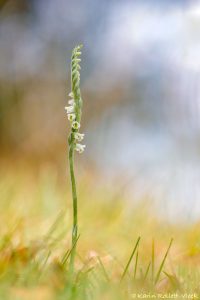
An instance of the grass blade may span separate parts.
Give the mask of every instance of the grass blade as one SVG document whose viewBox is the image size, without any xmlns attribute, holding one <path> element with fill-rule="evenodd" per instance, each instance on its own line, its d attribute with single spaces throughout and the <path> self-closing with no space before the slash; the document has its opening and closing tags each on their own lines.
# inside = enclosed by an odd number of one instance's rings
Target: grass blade
<svg viewBox="0 0 200 300">
<path fill-rule="evenodd" d="M 55 231 L 60 223 L 63 219 L 65 214 L 62 210 L 58 215 L 53 223 L 49 229 L 47 233 L 44 238 L 45 241 L 48 241 L 49 239 Z"/>
<path fill-rule="evenodd" d="M 64 265 L 66 261 L 66 260 L 68 257 L 70 250 L 67 250 L 63 256 L 62 261 L 61 259 L 61 264 Z"/>
<path fill-rule="evenodd" d="M 171 275 L 164 271 L 162 272 L 167 276 L 170 281 L 172 286 L 174 289 L 178 289 L 181 290 L 180 287 L 180 283 L 178 279 L 175 275 Z"/>
<path fill-rule="evenodd" d="M 155 249 L 154 238 L 152 241 L 152 261 L 151 268 L 151 272 L 152 284 L 154 281 L 154 277 L 155 263 Z"/>
<path fill-rule="evenodd" d="M 61 262 L 62 265 L 64 266 L 66 263 L 72 252 L 78 241 L 80 237 L 80 235 L 79 235 L 76 240 L 74 244 L 73 245 L 69 251 L 68 249 L 64 256 Z"/>
<path fill-rule="evenodd" d="M 144 275 L 142 267 L 140 267 L 140 279 L 143 279 L 144 277 Z"/>
<path fill-rule="evenodd" d="M 46 257 L 45 258 L 43 263 L 40 269 L 40 270 L 37 280 L 38 280 L 38 282 L 41 277 L 47 264 L 49 258 L 51 254 L 51 251 L 49 250 Z"/>
<path fill-rule="evenodd" d="M 136 257 L 135 265 L 134 272 L 134 279 L 135 281 L 137 271 L 138 261 L 138 252 L 137 250 Z"/>
<path fill-rule="evenodd" d="M 122 281 L 126 274 L 128 270 L 130 264 L 136 251 L 139 244 L 141 238 L 139 236 L 138 238 L 134 248 L 128 261 L 125 267 L 122 275 L 121 280 Z"/>
<path fill-rule="evenodd" d="M 143 280 L 145 281 L 148 275 L 150 269 L 151 263 L 150 261 L 149 263 L 146 270 Z"/>
<path fill-rule="evenodd" d="M 163 268 L 165 262 L 167 257 L 173 241 L 173 239 L 171 239 L 167 250 L 162 261 L 156 276 L 155 283 L 155 285 L 158 281 Z"/>
<path fill-rule="evenodd" d="M 99 262 L 102 269 L 103 273 L 105 277 L 108 282 L 110 281 L 110 279 L 104 266 L 100 257 L 98 256 L 97 258 Z"/>
</svg>

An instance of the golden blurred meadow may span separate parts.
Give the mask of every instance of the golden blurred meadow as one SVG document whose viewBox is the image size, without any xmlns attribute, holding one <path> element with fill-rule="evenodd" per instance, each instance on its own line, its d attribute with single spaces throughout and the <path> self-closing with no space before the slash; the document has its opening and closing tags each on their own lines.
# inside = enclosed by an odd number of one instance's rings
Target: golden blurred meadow
<svg viewBox="0 0 200 300">
<path fill-rule="evenodd" d="M 198 299 L 200 295 L 200 234 L 200 191 L 199 187 L 200 173 L 199 144 L 200 130 L 199 80 L 200 58 L 199 51 L 200 7 L 197 2 L 180 1 L 78 0 L 74 1 L 0 0 L 0 222 L 0 300 L 76 300 L 123 300 L 148 298 L 161 299 Z M 70 269 L 70 258 L 73 251 L 71 240 L 73 215 L 68 156 L 68 138 L 71 129 L 64 110 L 70 90 L 70 61 L 72 48 L 79 43 L 83 43 L 81 70 L 81 94 L 83 98 L 83 108 L 80 132 L 85 134 L 86 149 L 82 155 L 75 154 L 75 169 L 78 199 L 78 235 L 74 273 Z"/>
<path fill-rule="evenodd" d="M 75 283 L 71 284 L 68 274 L 68 263 L 71 246 L 72 206 L 69 178 L 65 178 L 65 172 L 63 166 L 59 169 L 57 164 L 48 164 L 37 166 L 18 161 L 10 164 L 3 161 L 1 171 L 1 183 L 0 187 L 1 201 L 0 279 L 0 291 L 1 299 L 117 299 L 132 299 L 135 293 L 156 295 L 161 293 L 163 295 L 176 293 L 180 296 L 186 293 L 199 295 L 199 223 L 191 225 L 174 225 L 163 220 L 151 210 L 151 199 L 143 199 L 130 205 L 130 202 L 116 186 L 120 187 L 120 183 L 116 182 L 110 187 L 98 182 L 98 175 L 84 170 L 78 177 L 79 217 L 79 231 L 80 235 L 77 245 L 76 268 Z M 173 242 L 156 284 L 155 280 L 171 239 L 173 237 Z M 122 280 L 122 276 L 139 236 L 141 239 L 139 245 Z M 154 240 L 154 250 L 151 248 Z"/>
</svg>

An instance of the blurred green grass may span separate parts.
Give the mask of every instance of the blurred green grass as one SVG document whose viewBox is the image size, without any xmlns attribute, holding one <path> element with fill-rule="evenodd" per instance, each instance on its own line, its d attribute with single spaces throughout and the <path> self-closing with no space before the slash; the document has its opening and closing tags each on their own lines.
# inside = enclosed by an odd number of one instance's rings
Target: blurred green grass
<svg viewBox="0 0 200 300">
<path fill-rule="evenodd" d="M 76 277 L 73 283 L 69 280 L 68 267 L 68 261 L 64 263 L 65 258 L 71 247 L 71 235 L 72 213 L 71 192 L 68 178 L 65 178 L 64 168 L 59 171 L 56 164 L 45 164 L 38 166 L 18 162 L 10 164 L 2 160 L 0 175 L 0 199 L 1 203 L 0 222 L 1 237 L 0 242 L 0 299 L 127 299 L 132 299 L 132 295 L 136 292 L 186 292 L 199 293 L 199 278 L 200 246 L 199 223 L 191 224 L 169 223 L 151 209 L 152 204 L 151 199 L 139 199 L 135 203 L 121 192 L 118 184 L 109 185 L 98 179 L 98 175 L 90 171 L 81 171 L 78 180 L 79 220 L 79 230 L 80 236 L 77 247 L 76 270 Z M 152 239 L 155 243 L 155 274 L 157 273 L 170 241 L 173 236 L 174 241 L 161 273 L 157 284 L 152 286 Z M 138 249 L 137 269 L 135 269 L 136 255 L 134 255 L 126 274 L 121 282 L 121 277 L 139 235 L 141 239 Z M 149 271 L 144 281 L 145 273 L 150 263 Z"/>
</svg>

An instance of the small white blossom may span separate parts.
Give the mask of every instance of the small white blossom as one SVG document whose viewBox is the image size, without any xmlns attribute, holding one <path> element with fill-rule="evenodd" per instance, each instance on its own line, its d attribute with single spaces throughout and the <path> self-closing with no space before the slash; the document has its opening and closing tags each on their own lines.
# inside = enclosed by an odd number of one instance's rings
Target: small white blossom
<svg viewBox="0 0 200 300">
<path fill-rule="evenodd" d="M 76 121 L 75 120 L 72 124 L 72 128 L 77 130 L 78 129 L 80 128 L 80 123 Z"/>
<path fill-rule="evenodd" d="M 74 105 L 75 102 L 74 99 L 71 99 L 68 101 L 69 105 Z"/>
<path fill-rule="evenodd" d="M 69 113 L 72 113 L 74 112 L 74 106 L 66 106 L 65 109 L 69 115 Z"/>
<path fill-rule="evenodd" d="M 81 141 L 83 140 L 85 134 L 80 134 L 82 133 L 75 132 L 74 135 L 75 139 L 80 142 Z"/>
<path fill-rule="evenodd" d="M 74 113 L 70 113 L 69 115 L 68 113 L 68 120 L 71 122 L 75 120 L 76 116 Z"/>
<path fill-rule="evenodd" d="M 82 153 L 84 150 L 86 146 L 81 144 L 76 144 L 75 146 L 75 150 L 80 153 Z"/>
<path fill-rule="evenodd" d="M 73 92 L 71 92 L 67 95 L 69 95 L 69 97 L 73 98 L 74 97 Z"/>
</svg>

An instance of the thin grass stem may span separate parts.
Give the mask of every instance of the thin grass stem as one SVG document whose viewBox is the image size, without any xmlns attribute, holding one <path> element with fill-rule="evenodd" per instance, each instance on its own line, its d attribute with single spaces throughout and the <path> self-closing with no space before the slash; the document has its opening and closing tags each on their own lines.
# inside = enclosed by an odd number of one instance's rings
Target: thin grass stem
<svg viewBox="0 0 200 300">
<path fill-rule="evenodd" d="M 157 283 L 160 277 L 160 275 L 162 271 L 163 267 L 167 257 L 173 241 L 173 237 L 170 241 L 168 248 L 165 254 L 161 263 L 155 279 L 155 284 Z"/>
<path fill-rule="evenodd" d="M 137 250 L 135 263 L 134 272 L 134 279 L 135 281 L 137 271 L 138 261 L 138 257 L 139 253 Z"/>
<path fill-rule="evenodd" d="M 124 269 L 123 273 L 121 277 L 121 281 L 122 281 L 126 274 L 128 270 L 130 264 L 136 251 L 139 244 L 141 238 L 139 236 L 136 242 L 135 246 L 127 263 L 125 268 Z"/>
<path fill-rule="evenodd" d="M 155 270 L 154 272 L 155 268 L 155 247 L 154 238 L 152 241 L 152 255 L 151 270 L 151 275 L 152 285 L 154 281 L 154 274 Z"/>
</svg>

